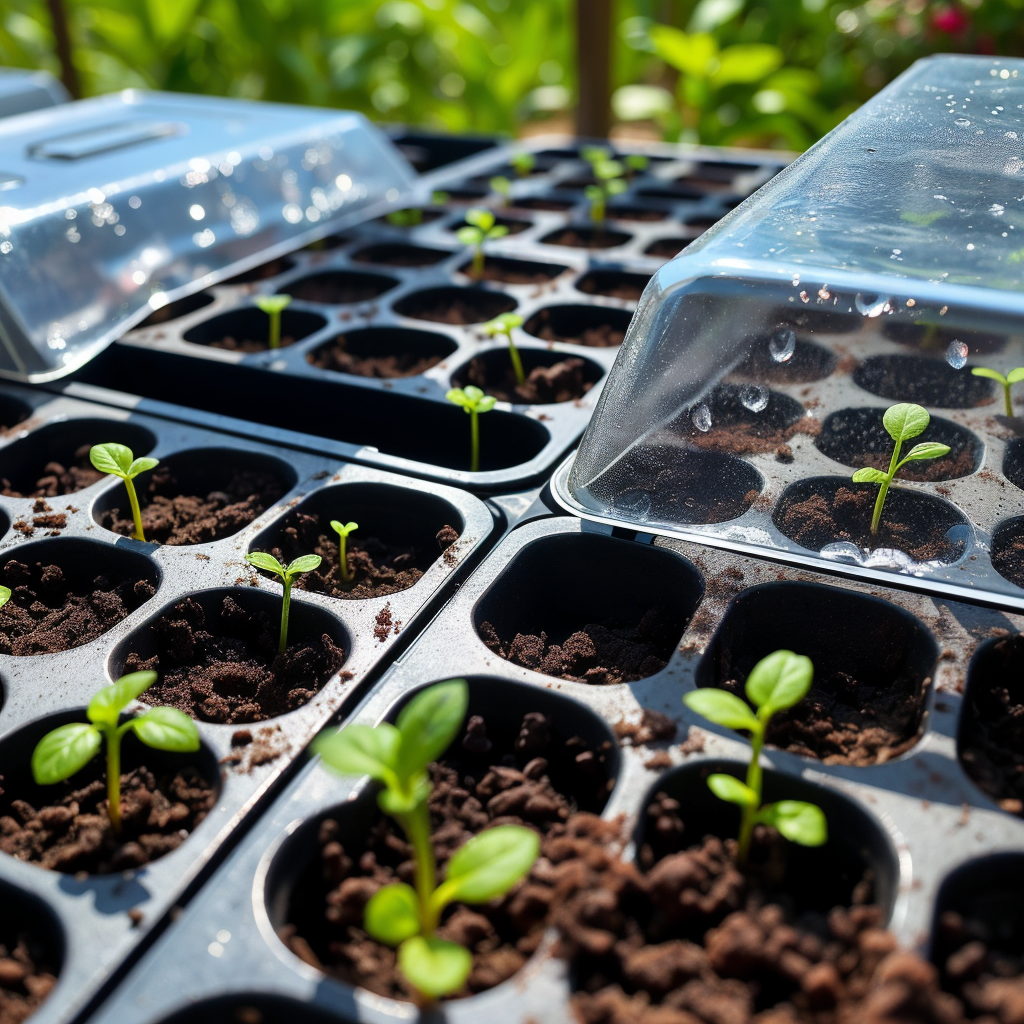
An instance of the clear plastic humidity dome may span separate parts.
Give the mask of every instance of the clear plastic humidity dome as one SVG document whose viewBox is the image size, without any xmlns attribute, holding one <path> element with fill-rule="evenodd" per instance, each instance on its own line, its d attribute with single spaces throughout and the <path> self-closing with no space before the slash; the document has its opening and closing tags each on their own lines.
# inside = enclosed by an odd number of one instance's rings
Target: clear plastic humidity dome
<svg viewBox="0 0 1024 1024">
<path fill-rule="evenodd" d="M 942 56 L 920 62 L 657 273 L 647 288 L 578 453 L 556 476 L 555 492 L 566 507 L 590 520 L 749 550 L 791 562 L 821 562 L 855 575 L 907 572 L 924 588 L 988 593 L 1007 605 L 1024 606 L 1024 381 L 1006 384 L 977 370 L 1010 376 L 1024 359 L 1024 61 Z M 908 462 L 899 469 L 872 533 L 879 482 L 853 482 L 857 469 L 889 470 L 894 444 L 882 415 L 899 402 L 920 405 L 931 415 L 927 429 L 902 443 L 900 459 L 920 442 L 949 447 L 948 453 Z"/>
</svg>

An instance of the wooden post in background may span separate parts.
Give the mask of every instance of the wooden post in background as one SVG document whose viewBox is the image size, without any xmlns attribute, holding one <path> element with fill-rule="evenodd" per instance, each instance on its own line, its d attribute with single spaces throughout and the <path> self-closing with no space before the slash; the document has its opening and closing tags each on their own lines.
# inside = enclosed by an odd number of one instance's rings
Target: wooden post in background
<svg viewBox="0 0 1024 1024">
<path fill-rule="evenodd" d="M 62 0 L 47 0 L 48 7 L 57 55 L 61 70 L 60 79 L 70 95 L 74 99 L 80 98 L 81 92 L 76 68 L 73 63 L 72 49 L 68 24 L 67 10 Z"/>
<path fill-rule="evenodd" d="M 612 0 L 576 0 L 576 18 L 578 97 L 576 117 L 576 132 L 580 137 L 606 138 L 611 125 L 611 42 Z"/>
</svg>

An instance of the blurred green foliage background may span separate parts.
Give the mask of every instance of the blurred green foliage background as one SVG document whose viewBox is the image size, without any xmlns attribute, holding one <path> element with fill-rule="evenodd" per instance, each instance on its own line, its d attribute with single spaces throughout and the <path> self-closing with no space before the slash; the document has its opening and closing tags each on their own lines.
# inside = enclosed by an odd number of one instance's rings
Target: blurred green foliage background
<svg viewBox="0 0 1024 1024">
<path fill-rule="evenodd" d="M 130 86 L 237 96 L 361 109 L 376 120 L 431 126 L 459 132 L 527 132 L 539 126 L 569 129 L 576 82 L 573 0 L 2 0 L 0 7 L 0 64 L 59 71 L 50 8 L 64 8 L 81 93 L 88 96 Z M 622 133 L 698 142 L 804 149 L 918 57 L 942 51 L 1013 55 L 1024 54 L 1024 0 L 869 0 L 859 3 L 824 0 L 614 0 L 613 109 Z"/>
</svg>

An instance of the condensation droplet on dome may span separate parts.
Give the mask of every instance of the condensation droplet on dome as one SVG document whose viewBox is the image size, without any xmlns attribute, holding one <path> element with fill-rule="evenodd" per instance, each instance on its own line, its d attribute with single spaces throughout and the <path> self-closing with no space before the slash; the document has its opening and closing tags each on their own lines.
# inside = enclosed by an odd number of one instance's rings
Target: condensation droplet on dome
<svg viewBox="0 0 1024 1024">
<path fill-rule="evenodd" d="M 955 125 L 962 127 L 968 127 L 971 123 L 969 119 L 962 117 L 955 119 Z"/>
<path fill-rule="evenodd" d="M 867 317 L 874 318 L 878 316 L 886 310 L 890 303 L 890 298 L 877 295 L 864 295 L 857 293 L 855 300 L 855 306 L 858 312 Z"/>
<path fill-rule="evenodd" d="M 739 395 L 742 405 L 749 410 L 756 413 L 763 411 L 768 406 L 769 395 L 766 389 L 758 385 L 747 385 L 742 388 Z"/>
<path fill-rule="evenodd" d="M 796 340 L 794 331 L 790 329 L 782 329 L 771 336 L 768 345 L 771 356 L 774 361 L 780 363 L 789 361 L 795 352 Z"/>
<path fill-rule="evenodd" d="M 694 426 L 703 433 L 709 431 L 712 425 L 712 418 L 710 410 L 706 403 L 701 403 L 691 412 L 691 419 Z"/>
<path fill-rule="evenodd" d="M 947 348 L 945 357 L 948 364 L 955 369 L 962 369 L 966 364 L 969 352 L 967 344 L 959 340 L 953 339 Z"/>
</svg>

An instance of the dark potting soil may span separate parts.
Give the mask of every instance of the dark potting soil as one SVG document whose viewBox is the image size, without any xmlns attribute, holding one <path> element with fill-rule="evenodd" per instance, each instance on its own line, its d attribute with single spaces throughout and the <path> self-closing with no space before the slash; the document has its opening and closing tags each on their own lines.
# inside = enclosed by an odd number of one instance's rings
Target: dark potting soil
<svg viewBox="0 0 1024 1024">
<path fill-rule="evenodd" d="M 546 244 L 595 250 L 606 249 L 622 245 L 629 241 L 631 236 L 622 232 L 606 229 L 597 229 L 565 227 L 545 236 L 541 241 Z"/>
<path fill-rule="evenodd" d="M 208 346 L 230 351 L 248 354 L 265 352 L 270 351 L 268 337 L 263 337 L 259 339 L 237 338 L 231 335 L 226 335 L 220 339 L 206 342 Z M 282 334 L 279 348 L 285 348 L 294 344 L 297 340 L 293 336 Z"/>
<path fill-rule="evenodd" d="M 582 278 L 576 285 L 577 290 L 587 294 L 598 295 L 629 301 L 638 301 L 641 297 L 645 286 L 636 280 L 638 275 L 626 274 L 612 278 L 610 274 L 599 277 L 595 274 Z"/>
<path fill-rule="evenodd" d="M 975 465 L 975 457 L 968 446 L 964 446 L 942 458 L 910 462 L 900 469 L 900 476 L 904 479 L 918 481 L 939 481 L 967 476 L 973 472 Z M 859 467 L 872 467 L 886 472 L 889 467 L 892 444 L 890 439 L 890 452 L 886 454 L 876 451 L 867 451 L 855 452 L 849 456 L 849 465 Z M 918 439 L 914 438 L 913 444 L 918 443 Z"/>
<path fill-rule="evenodd" d="M 609 206 L 607 210 L 607 216 L 611 219 L 638 222 L 657 222 L 667 219 L 668 211 L 647 207 L 623 207 Z"/>
<path fill-rule="evenodd" d="M 543 836 L 541 855 L 528 877 L 503 898 L 480 906 L 453 905 L 437 933 L 472 950 L 474 967 L 460 997 L 491 989 L 516 973 L 541 943 L 551 906 L 557 898 L 556 879 L 573 869 L 573 822 L 582 816 L 607 829 L 598 817 L 574 814 L 578 805 L 600 807 L 607 795 L 606 749 L 594 749 L 578 737 L 556 742 L 549 717 L 535 711 L 524 716 L 510 749 L 493 746 L 484 718 L 471 716 L 462 737 L 430 771 L 433 785 L 430 802 L 432 839 L 441 879 L 451 854 L 484 829 L 494 824 L 515 824 L 532 828 Z M 362 928 L 365 904 L 382 885 L 413 879 L 413 864 L 404 834 L 393 821 L 376 812 L 370 830 L 357 835 L 332 818 L 320 823 L 316 855 L 291 894 L 287 922 L 278 933 L 294 954 L 320 970 L 381 995 L 408 1000 L 411 994 L 396 969 L 395 951 L 370 939 Z"/>
<path fill-rule="evenodd" d="M 75 451 L 73 463 L 67 466 L 56 462 L 49 462 L 42 466 L 35 488 L 26 494 L 13 490 L 8 479 L 0 479 L 0 493 L 9 497 L 23 498 L 27 497 L 40 498 L 56 497 L 77 492 L 101 480 L 106 475 L 99 472 L 92 467 L 89 456 L 91 445 L 85 444 Z"/>
<path fill-rule="evenodd" d="M 172 706 L 200 720 L 231 724 L 258 722 L 295 710 L 309 701 L 343 664 L 344 652 L 326 633 L 317 639 L 291 642 L 283 654 L 278 653 L 280 621 L 278 614 L 247 610 L 227 595 L 215 609 L 209 610 L 192 598 L 183 599 L 154 623 L 155 653 L 146 658 L 133 651 L 126 658 L 124 671 L 156 670 L 160 678 L 146 693 L 147 704 Z"/>
<path fill-rule="evenodd" d="M 991 555 L 993 565 L 997 572 L 1010 582 L 1020 587 L 1024 587 L 1024 534 L 1018 530 L 1015 535 L 1011 534 L 999 541 L 993 543 Z"/>
<path fill-rule="evenodd" d="M 223 489 L 203 495 L 184 495 L 170 465 L 161 464 L 154 469 L 148 484 L 139 495 L 144 534 L 147 541 L 174 546 L 207 543 L 232 535 L 254 520 L 282 496 L 284 489 L 274 474 L 241 468 L 225 476 Z M 102 513 L 101 526 L 125 536 L 132 536 L 134 527 L 126 491 L 123 495 L 124 507 L 112 508 Z"/>
<path fill-rule="evenodd" d="M 13 934 L 13 929 L 9 938 L 0 942 L 0 1024 L 20 1024 L 39 1008 L 56 984 L 56 972 L 47 962 L 47 956 L 30 934 Z"/>
<path fill-rule="evenodd" d="M 589 623 L 557 644 L 544 631 L 538 635 L 517 633 L 512 639 L 502 639 L 489 621 L 482 622 L 479 631 L 482 640 L 493 653 L 511 662 L 557 678 L 596 685 L 608 685 L 639 680 L 655 674 L 664 668 L 678 639 L 670 625 L 672 618 L 663 608 L 652 608 L 636 623 L 626 624 L 612 619 L 600 624 Z"/>
<path fill-rule="evenodd" d="M 536 211 L 564 212 L 576 204 L 570 201 L 554 199 L 548 199 L 541 197 L 526 197 L 513 200 L 510 204 L 510 209 L 520 209 Z"/>
<path fill-rule="evenodd" d="M 558 277 L 567 268 L 552 264 L 541 264 L 529 261 L 489 257 L 485 259 L 482 275 L 478 280 L 514 285 L 544 285 Z M 472 263 L 468 262 L 459 268 L 464 275 L 472 276 Z"/>
<path fill-rule="evenodd" d="M 453 297 L 447 289 L 439 293 L 427 291 L 406 298 L 400 311 L 402 315 L 422 320 L 463 326 L 486 322 L 516 307 L 514 302 L 503 294 L 495 292 L 462 290 L 460 294 Z"/>
<path fill-rule="evenodd" d="M 717 390 L 724 393 L 711 403 L 712 427 L 706 431 L 699 430 L 689 417 L 683 420 L 687 444 L 692 447 L 739 457 L 760 454 L 774 455 L 779 462 L 792 462 L 794 457 L 789 442 L 798 434 L 814 437 L 821 432 L 821 421 L 813 417 L 801 415 L 794 420 L 784 398 L 770 397 L 768 407 L 756 413 L 743 406 L 727 385 Z"/>
<path fill-rule="evenodd" d="M 323 272 L 291 283 L 288 287 L 293 298 L 309 302 L 334 305 L 365 302 L 372 301 L 397 283 L 394 279 L 368 274 L 356 274 L 349 276 L 339 272 Z"/>
<path fill-rule="evenodd" d="M 891 355 L 870 357 L 854 370 L 853 379 L 855 384 L 872 393 L 895 401 L 916 403 L 931 407 L 965 409 L 991 404 L 997 399 L 993 381 L 973 376 L 967 366 L 956 370 L 943 359 L 931 359 L 913 356 Z"/>
<path fill-rule="evenodd" d="M 464 372 L 466 383 L 473 384 L 497 399 L 513 403 L 550 404 L 581 399 L 594 385 L 584 379 L 584 361 L 577 358 L 569 358 L 547 366 L 536 366 L 526 373 L 523 385 L 517 384 L 511 365 L 504 369 L 499 380 L 494 380 L 493 365 L 480 359 L 472 359 Z"/>
<path fill-rule="evenodd" d="M 602 323 L 582 328 L 577 331 L 557 331 L 550 322 L 544 322 L 544 315 L 547 311 L 543 310 L 536 316 L 542 318 L 530 327 L 530 333 L 546 341 L 557 341 L 599 348 L 620 346 L 625 336 L 625 330 L 606 323 Z"/>
<path fill-rule="evenodd" d="M 0 611 L 0 653 L 20 656 L 63 651 L 88 643 L 111 628 L 155 594 L 156 588 L 147 579 L 127 579 L 98 574 L 87 582 L 72 585 L 61 566 L 39 562 L 28 564 L 11 559 L 0 570 L 0 581 L 12 591 L 12 597 Z"/>
<path fill-rule="evenodd" d="M 788 360 L 780 362 L 773 357 L 767 343 L 756 343 L 750 354 L 732 373 L 732 377 L 763 383 L 796 384 L 813 382 L 831 375 L 837 364 L 836 356 L 812 342 L 797 340 L 792 356 Z"/>
<path fill-rule="evenodd" d="M 279 544 L 271 549 L 271 553 L 285 564 L 297 557 L 311 552 L 321 555 L 321 567 L 296 578 L 293 588 L 341 599 L 358 600 L 392 595 L 412 587 L 424 573 L 460 536 L 453 526 L 445 526 L 436 534 L 437 546 L 424 550 L 408 544 L 354 532 L 347 540 L 346 558 L 352 579 L 348 582 L 341 580 L 339 557 L 339 537 L 327 523 L 325 529 L 319 515 L 298 512 L 289 517 Z"/>
<path fill-rule="evenodd" d="M 352 261 L 377 265 L 400 267 L 418 267 L 434 265 L 452 255 L 449 251 L 410 245 L 385 243 L 374 245 L 361 249 L 352 255 Z"/>
<path fill-rule="evenodd" d="M 292 260 L 286 257 L 281 257 L 253 268 L 223 282 L 226 285 L 237 285 L 258 282 L 266 280 L 290 270 L 294 264 Z"/>
<path fill-rule="evenodd" d="M 102 776 L 102 758 L 95 758 L 75 779 L 53 786 L 55 799 L 45 806 L 35 807 L 11 793 L 3 792 L 0 807 L 0 852 L 52 870 L 68 873 L 106 874 L 138 868 L 178 848 L 216 802 L 217 790 L 190 765 L 158 778 L 143 766 L 121 775 L 122 833 L 115 835 L 108 819 L 106 784 Z"/>
<path fill-rule="evenodd" d="M 375 356 L 356 355 L 347 352 L 345 335 L 341 334 L 327 344 L 318 347 L 307 355 L 307 359 L 310 364 L 321 369 L 379 379 L 389 379 L 402 378 L 422 374 L 442 360 L 440 355 L 424 355 L 413 352 Z"/>
<path fill-rule="evenodd" d="M 693 240 L 692 238 L 676 237 L 666 237 L 654 241 L 644 250 L 645 254 L 670 259 L 674 257 Z"/>
</svg>

